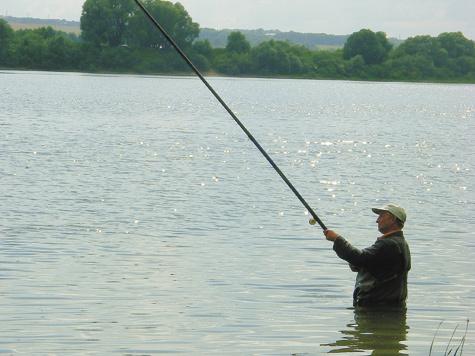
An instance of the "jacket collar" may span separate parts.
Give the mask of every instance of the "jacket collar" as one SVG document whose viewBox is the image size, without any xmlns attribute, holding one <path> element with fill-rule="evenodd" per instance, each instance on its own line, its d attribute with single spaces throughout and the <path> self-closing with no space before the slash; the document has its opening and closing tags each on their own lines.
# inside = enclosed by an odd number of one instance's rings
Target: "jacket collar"
<svg viewBox="0 0 475 356">
<path fill-rule="evenodd" d="M 398 230 L 394 230 L 387 233 L 377 238 L 379 240 L 384 238 L 390 235 L 395 233 L 402 232 L 402 229 L 396 229 Z"/>
</svg>

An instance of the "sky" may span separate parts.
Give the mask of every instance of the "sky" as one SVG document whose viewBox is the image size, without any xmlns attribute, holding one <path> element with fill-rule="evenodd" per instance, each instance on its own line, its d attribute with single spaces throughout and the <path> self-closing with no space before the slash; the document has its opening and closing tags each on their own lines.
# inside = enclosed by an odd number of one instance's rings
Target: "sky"
<svg viewBox="0 0 475 356">
<path fill-rule="evenodd" d="M 467 38 L 475 40 L 475 0 L 469 0 L 180 0 L 182 4 L 195 22 L 199 23 L 201 28 L 207 27 L 217 29 L 258 29 L 302 32 L 307 33 L 323 33 L 339 35 L 347 35 L 365 28 L 375 32 L 380 31 L 386 32 L 387 36 L 403 39 L 420 35 L 430 35 L 435 37 L 444 32 L 462 32 Z M 47 19 L 62 19 L 79 21 L 84 0 L 0 0 L 0 16 L 29 17 Z"/>
</svg>

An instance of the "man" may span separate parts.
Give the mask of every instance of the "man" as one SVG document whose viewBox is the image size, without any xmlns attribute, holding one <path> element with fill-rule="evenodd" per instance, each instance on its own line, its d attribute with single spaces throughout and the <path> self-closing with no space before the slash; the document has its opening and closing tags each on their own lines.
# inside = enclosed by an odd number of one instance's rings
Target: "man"
<svg viewBox="0 0 475 356">
<path fill-rule="evenodd" d="M 334 242 L 333 248 L 339 257 L 348 262 L 353 271 L 358 272 L 353 296 L 354 306 L 404 306 L 407 296 L 407 278 L 411 265 L 410 251 L 402 231 L 406 218 L 406 212 L 401 206 L 392 203 L 381 207 L 371 209 L 374 213 L 379 215 L 377 219 L 378 229 L 382 234 L 373 245 L 362 250 L 355 248 L 336 232 L 331 230 L 324 231 L 327 240 Z"/>
</svg>

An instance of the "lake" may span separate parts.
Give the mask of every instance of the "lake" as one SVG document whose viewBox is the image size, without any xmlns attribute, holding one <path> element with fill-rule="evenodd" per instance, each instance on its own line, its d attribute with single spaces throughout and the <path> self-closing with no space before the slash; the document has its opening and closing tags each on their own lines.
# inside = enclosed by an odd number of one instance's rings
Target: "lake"
<svg viewBox="0 0 475 356">
<path fill-rule="evenodd" d="M 328 353 L 351 355 L 429 355 L 432 342 L 432 355 L 443 355 L 448 345 L 456 348 L 462 340 L 469 320 L 463 355 L 475 353 L 475 252 L 474 195 L 475 85 L 464 85 L 268 79 L 209 78 L 210 83 L 328 227 L 337 231 L 360 249 L 371 245 L 379 235 L 371 207 L 394 201 L 404 206 L 409 216 L 404 231 L 412 252 L 407 310 L 356 310 L 351 306 L 355 275 L 337 256 L 319 227 L 308 224 L 310 215 L 277 173 L 198 78 L 191 77 L 0 71 L 0 283 L 0 354 L 75 355 L 145 355 L 168 354 L 213 355 L 320 355 Z"/>
</svg>

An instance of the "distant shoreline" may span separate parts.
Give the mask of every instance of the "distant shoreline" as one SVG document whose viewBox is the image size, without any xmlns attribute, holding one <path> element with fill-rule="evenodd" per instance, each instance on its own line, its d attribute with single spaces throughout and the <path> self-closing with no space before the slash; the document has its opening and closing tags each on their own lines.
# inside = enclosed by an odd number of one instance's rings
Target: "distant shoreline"
<svg viewBox="0 0 475 356">
<path fill-rule="evenodd" d="M 228 36 L 232 31 L 240 31 L 247 37 L 252 46 L 258 45 L 260 43 L 271 39 L 285 41 L 289 41 L 295 44 L 301 44 L 311 49 L 318 50 L 328 50 L 333 51 L 343 47 L 346 40 L 349 35 L 338 35 L 319 33 L 300 33 L 292 31 L 288 32 L 282 32 L 278 30 L 271 30 L 257 29 L 253 30 L 233 29 L 227 29 L 217 30 L 210 28 L 200 28 L 200 36 L 195 40 L 209 40 L 214 48 L 224 48 L 227 42 Z M 62 31 L 68 33 L 73 33 L 78 36 L 82 33 L 79 21 L 70 21 L 62 19 L 44 19 L 25 17 L 21 18 L 0 15 L 0 19 L 5 20 L 15 31 L 20 30 L 34 29 L 51 26 L 55 30 Z M 393 42 L 397 45 L 398 41 L 393 38 Z"/>
<path fill-rule="evenodd" d="M 71 21 L 63 19 L 44 19 L 27 17 L 19 18 L 11 16 L 6 16 L 0 15 L 0 18 L 2 18 L 8 22 L 11 23 L 23 23 L 27 24 L 30 23 L 38 25 L 59 25 L 66 26 L 79 27 L 81 22 L 77 21 Z"/>
<path fill-rule="evenodd" d="M 68 33 L 73 33 L 77 35 L 81 33 L 80 25 L 80 21 L 73 21 L 54 19 L 23 18 L 18 18 L 10 16 L 0 16 L 3 19 L 8 22 L 15 31 L 19 30 L 34 29 L 50 26 L 56 30 L 61 31 Z"/>
<path fill-rule="evenodd" d="M 349 58 L 344 56 L 347 37 L 322 34 L 305 34 L 293 32 L 268 31 L 261 29 L 239 34 L 249 46 L 248 51 L 238 56 L 221 43 L 229 42 L 229 30 L 214 30 L 205 28 L 201 34 L 204 38 L 198 37 L 190 46 L 190 52 L 200 64 L 200 70 L 206 76 L 249 78 L 309 79 L 392 82 L 448 83 L 474 84 L 473 60 L 474 56 L 474 44 L 460 33 L 445 33 L 436 38 L 421 35 L 407 40 L 408 44 L 395 49 L 394 43 L 387 43 L 387 57 L 377 63 L 367 62 L 362 54 Z M 80 23 L 76 21 L 35 19 L 0 16 L 0 22 L 8 24 L 16 33 L 8 32 L 5 56 L 0 58 L 0 69 L 27 71 L 34 70 L 67 72 L 180 76 L 193 74 L 184 67 L 173 51 L 163 51 L 157 52 L 156 48 L 133 45 L 111 46 L 105 44 L 97 46 L 83 39 Z M 446 56 L 434 58 L 434 54 L 426 49 L 427 40 L 432 42 Z M 447 40 L 466 44 L 462 53 L 447 44 Z M 372 30 L 361 30 L 372 34 Z M 208 46 L 203 49 L 203 42 Z"/>
<path fill-rule="evenodd" d="M 375 79 L 367 78 L 363 79 L 355 78 L 312 78 L 299 76 L 285 75 L 229 75 L 218 73 L 212 70 L 200 73 L 206 78 L 219 77 L 223 78 L 252 79 L 282 79 L 313 80 L 317 81 L 321 80 L 326 81 L 371 82 L 388 83 L 408 83 L 431 84 L 475 85 L 475 82 L 468 80 L 459 79 L 451 80 L 430 79 L 418 80 L 409 79 L 405 80 L 402 79 L 396 80 L 376 78 Z M 18 68 L 8 68 L 0 66 L 0 71 L 5 72 L 26 72 L 63 73 L 72 73 L 98 75 L 130 75 L 145 76 L 182 77 L 193 77 L 198 78 L 193 71 L 187 72 L 149 72 L 119 71 L 105 70 L 99 71 L 77 70 L 49 70 Z"/>
</svg>

